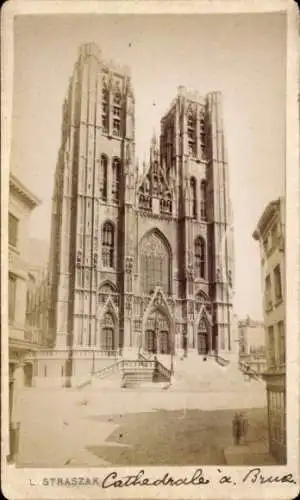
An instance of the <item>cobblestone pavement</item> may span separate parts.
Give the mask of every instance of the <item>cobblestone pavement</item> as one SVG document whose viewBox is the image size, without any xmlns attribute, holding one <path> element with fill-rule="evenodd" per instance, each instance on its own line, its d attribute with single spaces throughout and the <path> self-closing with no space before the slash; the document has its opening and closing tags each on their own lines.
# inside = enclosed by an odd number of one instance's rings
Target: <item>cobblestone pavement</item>
<svg viewBox="0 0 300 500">
<path fill-rule="evenodd" d="M 86 390 L 66 389 L 25 389 L 22 397 L 21 410 L 22 416 L 18 465 L 38 467 L 132 465 L 182 465 L 220 465 L 225 463 L 224 449 L 232 444 L 232 419 L 235 411 L 240 408 L 249 422 L 248 441 L 262 441 L 267 439 L 266 414 L 266 407 L 251 408 L 251 395 L 239 394 L 201 393 L 174 393 L 162 390 L 158 391 L 141 391 L 131 390 L 99 391 L 92 388 Z"/>
</svg>

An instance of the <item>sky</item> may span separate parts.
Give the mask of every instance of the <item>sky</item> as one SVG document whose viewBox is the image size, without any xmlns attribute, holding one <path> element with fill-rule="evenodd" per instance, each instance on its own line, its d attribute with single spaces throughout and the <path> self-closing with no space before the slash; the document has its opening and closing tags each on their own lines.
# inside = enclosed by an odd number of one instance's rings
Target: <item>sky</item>
<svg viewBox="0 0 300 500">
<path fill-rule="evenodd" d="M 80 44 L 93 41 L 99 45 L 105 59 L 113 59 L 116 63 L 130 66 L 136 101 L 136 154 L 142 160 L 148 156 L 150 140 L 154 129 L 158 134 L 160 121 L 176 94 L 179 84 L 203 94 L 216 90 L 221 91 L 223 98 L 223 115 L 229 167 L 230 193 L 233 209 L 235 242 L 235 286 L 234 309 L 239 318 L 249 315 L 255 319 L 262 319 L 262 298 L 259 247 L 252 234 L 267 203 L 284 193 L 286 81 L 285 14 L 267 14 L 121 15 L 74 15 L 20 16 L 15 18 L 14 35 L 14 80 L 11 167 L 43 203 L 31 215 L 30 236 L 49 241 L 51 206 L 54 173 L 60 143 L 62 106 Z"/>
</svg>

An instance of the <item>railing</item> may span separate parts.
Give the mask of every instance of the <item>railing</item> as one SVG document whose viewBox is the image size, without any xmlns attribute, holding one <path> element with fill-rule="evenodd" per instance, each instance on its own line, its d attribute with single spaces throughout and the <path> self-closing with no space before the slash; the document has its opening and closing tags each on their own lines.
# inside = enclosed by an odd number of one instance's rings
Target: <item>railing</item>
<svg viewBox="0 0 300 500">
<path fill-rule="evenodd" d="M 221 366 L 226 366 L 231 363 L 230 362 L 230 361 L 222 357 L 217 354 L 208 353 L 207 356 L 207 357 L 215 359 L 216 362 Z"/>
<path fill-rule="evenodd" d="M 239 366 L 241 371 L 246 375 L 248 375 L 256 380 L 261 380 L 261 378 L 259 372 L 258 372 L 252 368 L 247 364 L 242 362 L 239 362 Z"/>
<path fill-rule="evenodd" d="M 107 374 L 112 373 L 118 369 L 122 363 L 122 361 L 116 361 L 116 362 L 99 370 L 96 371 L 92 374 L 90 374 L 89 378 L 83 382 L 77 385 L 77 388 L 81 389 L 92 383 L 92 378 L 95 377 L 100 378 L 100 379 L 107 375 Z"/>
<path fill-rule="evenodd" d="M 120 366 L 122 362 L 123 361 L 118 361 L 116 362 L 99 370 L 95 371 L 94 375 L 99 378 L 101 378 L 108 373 L 112 373 L 117 370 Z"/>
<path fill-rule="evenodd" d="M 76 345 L 72 349 L 72 358 L 78 358 L 97 359 L 106 358 L 117 359 L 121 352 L 121 349 L 115 350 L 105 350 L 89 348 L 90 349 L 79 349 Z M 44 348 L 42 352 L 43 356 L 50 357 L 58 357 L 62 356 L 69 350 L 67 346 L 63 346 L 60 348 L 50 348 L 44 344 Z"/>
<path fill-rule="evenodd" d="M 138 357 L 141 360 L 147 361 L 151 359 L 152 359 L 152 355 L 151 353 L 147 356 L 149 357 L 145 356 L 145 354 L 139 352 Z"/>
<path fill-rule="evenodd" d="M 165 377 L 169 380 L 171 380 L 171 374 L 172 376 L 171 370 L 170 370 L 161 363 L 162 362 L 156 361 L 156 368 L 159 372 L 159 373 Z"/>
<path fill-rule="evenodd" d="M 123 370 L 124 369 L 129 368 L 155 368 L 155 361 L 151 360 L 143 360 L 139 359 L 141 360 L 125 360 L 121 361 Z"/>
</svg>

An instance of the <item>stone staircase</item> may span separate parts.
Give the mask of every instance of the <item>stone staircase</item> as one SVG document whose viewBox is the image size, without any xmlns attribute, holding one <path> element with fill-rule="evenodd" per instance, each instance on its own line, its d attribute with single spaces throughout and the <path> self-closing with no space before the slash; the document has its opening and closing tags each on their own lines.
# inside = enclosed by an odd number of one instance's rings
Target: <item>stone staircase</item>
<svg viewBox="0 0 300 500">
<path fill-rule="evenodd" d="M 174 375 L 170 389 L 172 391 L 178 391 L 182 392 L 189 391 L 219 393 L 225 392 L 236 393 L 244 393 L 249 392 L 260 393 L 265 392 L 265 383 L 258 377 L 250 377 L 242 371 L 238 362 L 230 362 L 221 357 L 212 355 L 205 358 L 195 355 L 191 355 L 182 359 L 175 358 Z"/>
<path fill-rule="evenodd" d="M 160 361 L 152 359 L 148 359 L 140 354 L 138 360 L 119 360 L 90 375 L 89 378 L 77 385 L 77 389 L 82 389 L 88 386 L 98 387 L 100 388 L 109 387 L 112 385 L 123 388 L 130 388 L 138 386 L 147 387 L 155 385 L 157 387 L 161 384 L 165 385 L 171 383 L 171 371 L 167 368 Z"/>
</svg>

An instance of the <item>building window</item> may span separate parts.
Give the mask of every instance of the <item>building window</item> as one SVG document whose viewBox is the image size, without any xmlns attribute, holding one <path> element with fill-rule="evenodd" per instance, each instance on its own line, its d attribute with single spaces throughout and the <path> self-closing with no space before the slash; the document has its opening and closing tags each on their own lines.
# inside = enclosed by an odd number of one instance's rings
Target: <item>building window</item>
<svg viewBox="0 0 300 500">
<path fill-rule="evenodd" d="M 268 327 L 268 359 L 270 369 L 275 367 L 275 347 L 274 330 L 273 326 L 269 326 L 271 327 Z"/>
<path fill-rule="evenodd" d="M 10 213 L 9 212 L 8 231 L 8 239 L 9 245 L 14 246 L 12 247 L 17 247 L 18 241 L 18 227 L 19 221 L 15 216 Z"/>
<path fill-rule="evenodd" d="M 102 236 L 102 262 L 104 267 L 110 267 L 110 268 L 114 267 L 114 229 L 113 225 L 109 222 L 107 222 L 103 225 Z"/>
<path fill-rule="evenodd" d="M 119 201 L 120 178 L 120 161 L 118 158 L 114 158 L 112 162 L 112 201 L 116 203 Z"/>
<path fill-rule="evenodd" d="M 163 214 L 168 215 L 172 214 L 172 200 L 171 195 L 170 193 L 166 193 L 164 198 L 160 199 L 160 212 Z"/>
<path fill-rule="evenodd" d="M 282 291 L 281 278 L 281 274 L 280 265 L 277 265 L 274 269 L 274 279 L 275 293 L 276 301 L 281 301 L 282 299 Z"/>
<path fill-rule="evenodd" d="M 285 339 L 284 322 L 280 320 L 277 324 L 278 336 L 278 355 L 279 365 L 285 365 Z"/>
<path fill-rule="evenodd" d="M 120 131 L 121 133 L 120 124 L 120 120 L 114 118 L 113 121 L 113 135 L 119 137 L 120 137 Z"/>
<path fill-rule="evenodd" d="M 204 156 L 206 149 L 206 141 L 205 126 L 205 122 L 204 115 L 201 115 L 200 120 L 200 141 L 201 155 Z"/>
<path fill-rule="evenodd" d="M 204 179 L 201 183 L 201 191 L 200 196 L 201 194 L 200 203 L 200 213 L 202 221 L 207 219 L 207 183 Z"/>
<path fill-rule="evenodd" d="M 15 276 L 10 274 L 9 273 L 8 294 L 8 313 L 9 321 L 10 323 L 14 322 L 15 317 L 16 297 L 16 287 L 17 281 Z"/>
<path fill-rule="evenodd" d="M 102 154 L 101 158 L 100 171 L 100 177 L 99 182 L 100 186 L 100 199 L 104 201 L 108 200 L 107 199 L 107 169 L 108 161 L 106 156 Z"/>
<path fill-rule="evenodd" d="M 121 95 L 118 91 L 114 96 L 113 101 L 113 135 L 119 137 L 121 136 Z"/>
<path fill-rule="evenodd" d="M 190 180 L 191 199 L 191 214 L 193 219 L 196 219 L 197 217 L 197 204 L 196 185 L 196 181 L 194 177 L 193 176 Z"/>
<path fill-rule="evenodd" d="M 141 284 L 142 292 L 149 295 L 154 291 L 157 286 L 162 287 L 165 293 L 169 294 L 170 288 L 170 252 L 162 238 L 154 232 L 153 232 L 142 241 L 140 254 L 141 256 L 140 264 L 141 268 Z"/>
<path fill-rule="evenodd" d="M 272 296 L 271 283 L 271 279 L 269 274 L 265 279 L 265 307 L 266 311 L 270 310 L 272 307 Z"/>
<path fill-rule="evenodd" d="M 197 278 L 200 278 L 205 279 L 205 242 L 203 238 L 199 237 L 195 240 L 195 274 Z"/>
<path fill-rule="evenodd" d="M 188 154 L 191 156 L 196 156 L 196 121 L 195 116 L 193 112 L 189 112 L 187 120 L 187 125 L 188 145 Z"/>
<path fill-rule="evenodd" d="M 107 134 L 108 133 L 109 117 L 109 112 L 108 114 L 109 108 L 109 93 L 106 85 L 104 83 L 102 90 L 102 125 L 103 133 Z"/>
</svg>

